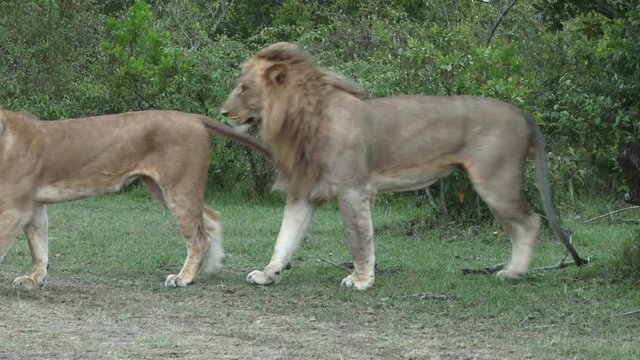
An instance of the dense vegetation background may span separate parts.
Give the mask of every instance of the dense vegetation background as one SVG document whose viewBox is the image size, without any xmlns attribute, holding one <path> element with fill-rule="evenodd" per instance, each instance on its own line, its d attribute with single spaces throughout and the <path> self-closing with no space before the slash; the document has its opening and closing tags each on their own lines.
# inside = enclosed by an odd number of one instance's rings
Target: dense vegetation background
<svg viewBox="0 0 640 360">
<path fill-rule="evenodd" d="M 29 110 L 44 120 L 155 108 L 205 113 L 219 119 L 219 107 L 237 79 L 240 63 L 258 49 L 277 41 L 295 41 L 316 56 L 320 65 L 339 71 L 363 84 L 375 96 L 418 93 L 442 95 L 467 94 L 497 97 L 532 112 L 547 137 L 556 196 L 570 200 L 582 194 L 605 193 L 619 198 L 625 187 L 615 161 L 621 144 L 638 141 L 640 82 L 640 4 L 635 1 L 609 0 L 315 0 L 186 0 L 182 1 L 66 0 L 2 0 L 0 10 L 0 107 L 16 110 Z M 273 170 L 261 158 L 227 141 L 213 139 L 215 151 L 209 173 L 212 190 L 231 189 L 249 194 L 264 193 L 269 187 Z M 460 207 L 460 195 L 471 191 L 464 177 L 456 174 L 447 184 L 446 201 Z"/>
</svg>

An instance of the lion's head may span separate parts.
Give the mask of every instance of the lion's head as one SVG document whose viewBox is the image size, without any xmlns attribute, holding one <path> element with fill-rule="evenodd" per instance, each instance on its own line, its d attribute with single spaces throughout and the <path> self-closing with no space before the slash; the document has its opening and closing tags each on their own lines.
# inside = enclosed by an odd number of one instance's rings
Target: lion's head
<svg viewBox="0 0 640 360">
<path fill-rule="evenodd" d="M 261 123 L 263 139 L 273 147 L 274 163 L 279 172 L 279 185 L 304 197 L 322 173 L 322 149 L 326 142 L 324 129 L 328 97 L 334 92 L 342 92 L 346 96 L 365 98 L 369 95 L 361 86 L 335 73 L 318 67 L 310 54 L 291 43 L 279 42 L 264 48 L 243 64 L 242 74 L 237 85 L 223 105 L 222 112 L 230 117 L 234 126 L 243 130 Z"/>
</svg>

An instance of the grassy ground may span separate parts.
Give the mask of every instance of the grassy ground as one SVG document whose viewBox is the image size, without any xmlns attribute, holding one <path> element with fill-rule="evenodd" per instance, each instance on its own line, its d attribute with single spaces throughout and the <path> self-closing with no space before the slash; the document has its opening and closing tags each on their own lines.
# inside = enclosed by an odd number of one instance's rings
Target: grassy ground
<svg viewBox="0 0 640 360">
<path fill-rule="evenodd" d="M 345 236 L 335 205 L 327 204 L 319 211 L 309 235 L 279 286 L 257 287 L 246 285 L 243 278 L 250 270 L 261 269 L 268 262 L 279 227 L 283 204 L 245 204 L 218 198 L 208 202 L 222 213 L 225 226 L 227 257 L 223 274 L 212 278 L 201 274 L 194 285 L 180 289 L 166 289 L 162 285 L 165 275 L 179 271 L 186 250 L 170 215 L 139 191 L 50 206 L 51 259 L 49 287 L 41 291 L 27 292 L 11 289 L 11 280 L 29 270 L 30 262 L 27 244 L 21 236 L 0 265 L 0 359 L 159 359 L 168 358 L 213 359 L 230 358 L 271 359 L 640 359 L 640 315 L 620 315 L 640 308 L 640 282 L 619 275 L 617 257 L 624 243 L 635 236 L 637 224 L 602 219 L 584 225 L 584 220 L 609 210 L 602 204 L 561 206 L 564 224 L 573 229 L 578 252 L 593 259 L 591 265 L 531 274 L 526 280 L 508 284 L 486 275 L 462 275 L 460 268 L 488 266 L 508 259 L 510 248 L 507 236 L 491 223 L 467 225 L 430 220 L 429 210 L 404 201 L 382 202 L 374 212 L 379 273 L 374 288 L 363 293 L 338 288 L 345 271 L 319 259 L 340 263 L 349 260 Z M 533 266 L 554 264 L 564 251 L 544 229 L 537 247 Z M 411 295 L 424 292 L 446 293 L 456 297 L 447 300 L 422 299 Z M 615 215 L 615 219 L 637 220 L 638 212 Z M 611 209 L 625 206 L 616 202 Z"/>
</svg>

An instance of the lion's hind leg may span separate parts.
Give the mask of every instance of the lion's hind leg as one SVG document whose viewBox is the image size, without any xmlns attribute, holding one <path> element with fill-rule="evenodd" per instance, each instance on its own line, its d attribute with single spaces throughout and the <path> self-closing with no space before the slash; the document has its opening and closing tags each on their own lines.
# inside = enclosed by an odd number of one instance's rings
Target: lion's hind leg
<svg viewBox="0 0 640 360">
<path fill-rule="evenodd" d="M 519 279 L 527 273 L 533 256 L 533 250 L 540 226 L 540 217 L 534 213 L 526 200 L 523 188 L 523 175 L 524 162 L 512 163 L 505 161 L 497 168 L 486 167 L 492 172 L 486 171 L 482 174 L 475 173 L 473 168 L 468 172 L 476 190 L 483 200 L 487 203 L 496 219 L 510 236 L 512 243 L 512 256 L 510 261 L 503 270 L 497 273 L 498 277 L 504 280 Z M 516 161 L 517 157 L 511 160 Z"/>
<path fill-rule="evenodd" d="M 373 285 L 375 276 L 374 271 L 375 263 L 375 259 L 373 237 L 373 228 L 371 216 L 371 205 L 373 201 L 374 192 L 367 188 L 355 188 L 341 191 L 337 198 L 339 207 L 349 238 L 350 253 L 353 261 L 354 267 L 353 272 L 341 281 L 341 286 L 346 287 L 353 287 L 358 290 L 365 290 L 369 288 Z"/>
<path fill-rule="evenodd" d="M 32 272 L 30 275 L 20 276 L 13 281 L 14 288 L 22 288 L 28 290 L 38 287 L 43 288 L 46 284 L 48 261 L 48 223 L 46 209 L 43 204 L 37 204 L 34 208 L 32 217 L 24 228 L 24 232 L 27 238 L 32 258 Z"/>
<path fill-rule="evenodd" d="M 527 273 L 533 256 L 533 250 L 540 225 L 540 219 L 538 215 L 531 213 L 527 215 L 523 214 L 516 216 L 512 214 L 506 215 L 502 212 L 498 210 L 494 210 L 496 217 L 510 235 L 512 242 L 512 256 L 510 261 L 502 270 L 497 273 L 498 277 L 504 280 L 512 280 L 519 279 Z"/>
</svg>

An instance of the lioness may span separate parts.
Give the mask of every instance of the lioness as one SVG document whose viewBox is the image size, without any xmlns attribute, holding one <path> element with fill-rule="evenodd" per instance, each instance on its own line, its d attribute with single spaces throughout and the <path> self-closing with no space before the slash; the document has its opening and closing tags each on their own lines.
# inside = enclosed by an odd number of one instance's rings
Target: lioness
<svg viewBox="0 0 640 360">
<path fill-rule="evenodd" d="M 0 261 L 4 257 L 18 230 L 23 228 L 30 247 L 33 264 L 32 274 L 15 278 L 13 286 L 27 289 L 44 286 L 47 274 L 48 256 L 48 231 L 45 204 L 85 198 L 103 193 L 116 191 L 137 178 L 148 188 L 152 195 L 171 211 L 187 244 L 187 257 L 180 273 L 166 277 L 165 286 L 184 286 L 191 283 L 205 256 L 209 252 L 207 272 L 220 271 L 223 254 L 222 230 L 217 212 L 204 205 L 203 199 L 209 159 L 209 131 L 224 135 L 269 155 L 269 151 L 246 136 L 237 134 L 233 129 L 204 116 L 174 111 L 145 111 L 58 121 L 41 121 L 28 113 L 19 113 L 0 109 Z"/>
<path fill-rule="evenodd" d="M 553 206 L 547 172 L 547 162 L 541 133 L 529 114 L 509 104 L 493 99 L 474 97 L 401 96 L 366 99 L 366 91 L 356 84 L 318 67 L 308 53 L 289 43 L 277 43 L 261 50 L 243 65 L 243 72 L 236 88 L 231 92 L 222 109 L 238 127 L 244 128 L 262 122 L 262 137 L 271 145 L 274 163 L 278 170 L 278 186 L 288 194 L 280 231 L 271 260 L 264 270 L 248 273 L 247 282 L 255 284 L 272 284 L 280 281 L 285 268 L 304 235 L 317 207 L 327 199 L 336 197 L 350 240 L 350 251 L 354 265 L 353 273 L 342 280 L 341 285 L 362 290 L 371 287 L 374 281 L 374 252 L 371 207 L 377 191 L 405 191 L 423 188 L 460 167 L 466 171 L 477 191 L 512 238 L 513 246 L 511 262 L 497 274 L 502 279 L 519 278 L 528 271 L 540 222 L 527 203 L 523 190 L 523 175 L 526 158 L 532 150 L 535 154 L 540 191 L 549 223 L 579 265 L 583 263 L 559 225 Z"/>
</svg>

